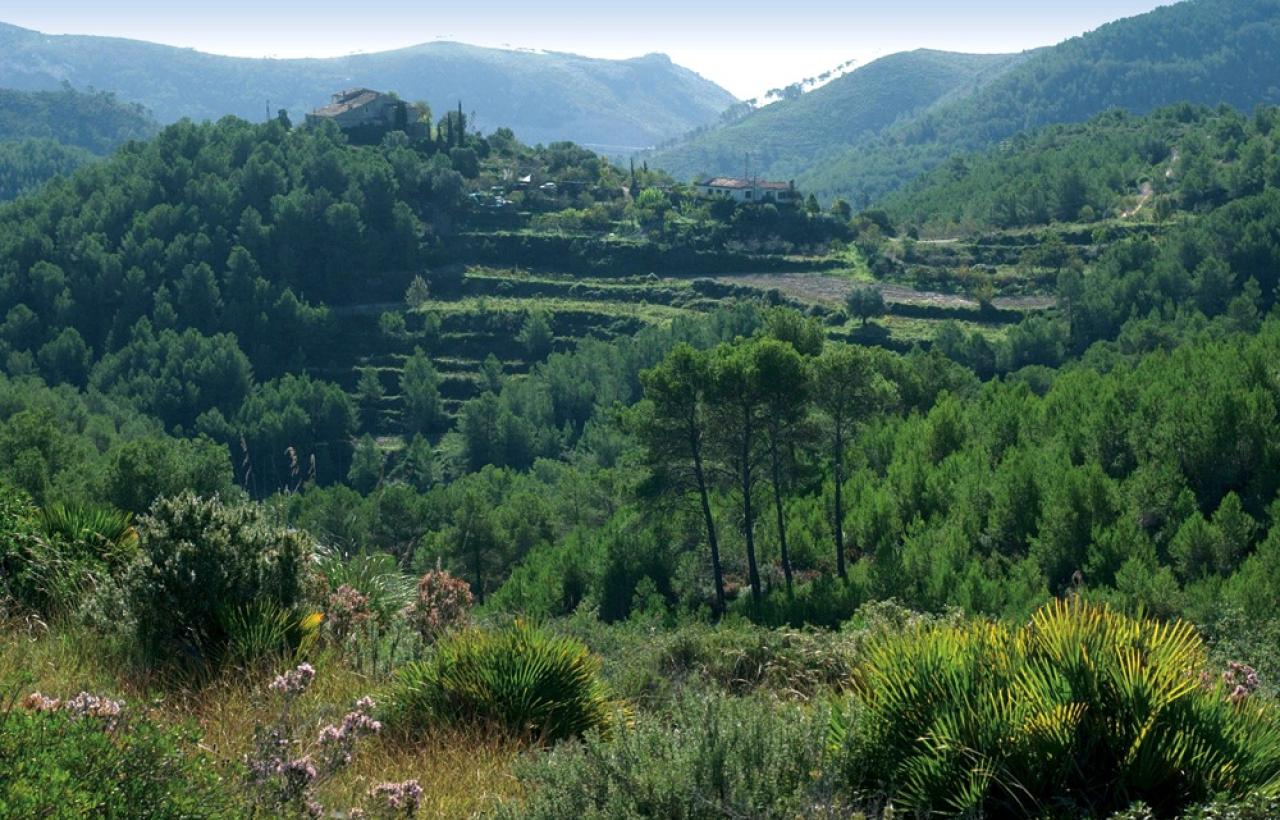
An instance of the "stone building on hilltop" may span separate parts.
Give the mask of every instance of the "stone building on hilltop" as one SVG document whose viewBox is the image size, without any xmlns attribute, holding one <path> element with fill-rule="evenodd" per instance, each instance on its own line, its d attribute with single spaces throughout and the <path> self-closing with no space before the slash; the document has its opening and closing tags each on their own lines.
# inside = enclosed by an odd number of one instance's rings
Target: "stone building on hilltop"
<svg viewBox="0 0 1280 820">
<path fill-rule="evenodd" d="M 749 203 L 773 202 L 779 204 L 794 204 L 800 201 L 800 196 L 793 181 L 787 182 L 762 180 L 757 178 L 714 177 L 695 184 L 697 195 L 707 198 L 729 198 L 738 202 Z"/>
<path fill-rule="evenodd" d="M 393 95 L 364 88 L 354 88 L 334 94 L 331 103 L 313 111 L 306 116 L 306 123 L 310 128 L 325 122 L 334 122 L 355 141 L 377 141 L 388 132 L 396 130 L 410 132 L 417 124 L 411 124 L 409 107 L 404 101 Z"/>
</svg>

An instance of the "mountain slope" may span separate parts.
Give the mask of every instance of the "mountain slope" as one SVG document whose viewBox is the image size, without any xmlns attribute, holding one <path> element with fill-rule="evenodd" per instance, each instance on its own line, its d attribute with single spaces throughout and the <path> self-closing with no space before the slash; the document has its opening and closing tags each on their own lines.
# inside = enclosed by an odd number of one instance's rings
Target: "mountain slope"
<svg viewBox="0 0 1280 820">
<path fill-rule="evenodd" d="M 50 139 L 62 144 L 101 154 L 106 153 L 125 141 L 150 137 L 157 131 L 157 125 L 140 106 L 123 103 L 108 93 L 83 93 L 65 87 L 56 91 L 26 92 L 0 87 L 0 140 Z"/>
<path fill-rule="evenodd" d="M 824 196 L 853 195 L 860 199 L 874 199 L 958 153 L 987 148 L 1020 131 L 1053 122 L 1078 122 L 1114 106 L 1137 114 L 1180 101 L 1215 105 L 1223 103 L 1246 110 L 1257 104 L 1280 102 L 1280 0 L 1191 0 L 1103 26 L 1093 32 L 1039 52 L 969 98 L 939 106 L 909 122 L 891 128 L 876 145 L 866 145 L 816 165 L 798 179 L 799 184 Z"/>
<path fill-rule="evenodd" d="M 229 113 L 257 121 L 276 108 L 287 108 L 295 118 L 327 101 L 332 92 L 357 85 L 395 91 L 407 99 L 428 101 L 437 115 L 461 102 L 482 129 L 509 126 L 531 143 L 569 139 L 593 146 L 630 148 L 652 145 L 712 121 L 735 100 L 727 91 L 657 54 L 626 60 L 591 59 L 570 54 L 511 51 L 440 42 L 380 53 L 335 58 L 281 60 L 233 58 L 126 39 L 84 36 L 52 36 L 0 23 L 0 86 L 28 89 L 56 88 L 59 83 L 110 89 L 126 100 L 143 104 L 164 123 L 183 118 L 216 119 Z"/>
<path fill-rule="evenodd" d="M 54 176 L 67 174 L 129 140 L 148 138 L 156 133 L 158 126 L 142 106 L 122 102 L 107 92 L 85 93 L 65 87 L 55 91 L 27 92 L 0 88 L 0 203 L 35 189 Z"/>
<path fill-rule="evenodd" d="M 750 153 L 752 169 L 764 176 L 790 179 L 821 158 L 866 141 L 896 121 L 945 99 L 971 93 L 1021 60 L 1023 56 L 961 54 L 921 49 L 883 57 L 796 99 L 780 101 L 757 110 L 736 122 L 699 133 L 683 143 L 658 151 L 649 161 L 681 179 L 698 174 L 741 173 L 745 155 Z"/>
<path fill-rule="evenodd" d="M 1019 135 L 986 152 L 955 159 L 927 173 L 879 202 L 895 222 L 922 225 L 931 233 L 953 235 L 977 230 L 1006 229 L 1099 218 L 1155 219 L 1183 211 L 1210 210 L 1280 184 L 1280 163 L 1275 159 L 1280 131 L 1280 107 L 1260 107 L 1248 115 L 1230 108 L 1212 108 L 1178 104 L 1138 117 L 1114 109 L 1082 123 L 1057 124 Z"/>
</svg>

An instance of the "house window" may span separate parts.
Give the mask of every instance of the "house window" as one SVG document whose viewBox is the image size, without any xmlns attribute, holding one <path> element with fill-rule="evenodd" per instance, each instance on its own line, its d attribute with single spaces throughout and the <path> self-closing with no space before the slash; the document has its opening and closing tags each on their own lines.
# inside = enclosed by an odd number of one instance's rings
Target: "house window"
<svg viewBox="0 0 1280 820">
<path fill-rule="evenodd" d="M 745 192 L 745 198 L 748 199 L 752 199 L 753 195 L 753 192 L 749 190 Z"/>
</svg>

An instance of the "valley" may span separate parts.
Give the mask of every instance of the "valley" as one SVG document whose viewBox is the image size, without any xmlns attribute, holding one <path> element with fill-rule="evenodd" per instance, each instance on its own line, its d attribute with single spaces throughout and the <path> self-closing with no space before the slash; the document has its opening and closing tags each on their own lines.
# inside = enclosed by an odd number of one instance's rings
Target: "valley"
<svg viewBox="0 0 1280 820">
<path fill-rule="evenodd" d="M 773 90 L 758 108 L 658 54 L 625 60 L 445 43 L 331 59 L 245 60 L 108 37 L 50 35 L 0 24 L 0 681 L 0 817 L 319 818 L 973 818 L 1256 820 L 1280 816 L 1280 105 L 1277 0 L 1184 0 L 1043 48 L 989 55 L 918 48 Z M 599 8 L 592 13 L 635 38 L 653 30 Z M 538 7 L 539 17 L 567 26 L 562 8 Z"/>
</svg>

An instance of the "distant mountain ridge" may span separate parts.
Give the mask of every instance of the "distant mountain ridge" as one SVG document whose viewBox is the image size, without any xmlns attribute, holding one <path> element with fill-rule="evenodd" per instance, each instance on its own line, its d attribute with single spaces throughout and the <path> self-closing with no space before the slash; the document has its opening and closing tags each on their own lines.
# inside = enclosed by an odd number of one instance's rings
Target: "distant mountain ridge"
<svg viewBox="0 0 1280 820">
<path fill-rule="evenodd" d="M 606 150 L 628 151 L 659 143 L 713 121 L 736 100 L 729 92 L 658 53 L 625 60 L 594 59 L 570 54 L 501 50 L 440 41 L 386 52 L 331 58 L 277 60 L 228 57 L 128 39 L 73 35 L 47 35 L 0 22 L 0 86 L 26 90 L 55 89 L 62 83 L 111 90 L 123 100 L 143 104 L 161 121 L 216 119 L 229 114 L 256 121 L 282 107 L 297 118 L 343 88 L 363 86 L 394 92 L 411 101 L 426 99 L 437 116 L 461 102 L 482 129 L 510 126 L 527 144 L 571 140 Z"/>
<path fill-rule="evenodd" d="M 1080 122 L 1113 107 L 1141 115 L 1162 106 L 1182 102 L 1211 105 L 1226 104 L 1241 110 L 1280 102 L 1280 0 L 1190 0 L 1111 23 L 1089 33 L 1037 52 L 972 95 L 934 107 L 911 120 L 889 128 L 876 141 L 845 150 L 842 155 L 817 162 L 797 180 L 801 186 L 828 198 L 840 195 L 870 202 L 956 155 L 986 149 L 1015 134 L 1044 124 Z"/>
<path fill-rule="evenodd" d="M 881 130 L 943 101 L 969 95 L 1025 59 L 1026 55 L 980 55 L 922 49 L 885 56 L 794 99 L 780 101 L 763 107 L 730 124 L 703 131 L 685 141 L 654 152 L 649 162 L 683 179 L 694 175 L 741 174 L 748 156 L 753 173 L 772 178 L 791 179 L 803 173 L 816 162 L 874 138 Z"/>
</svg>

